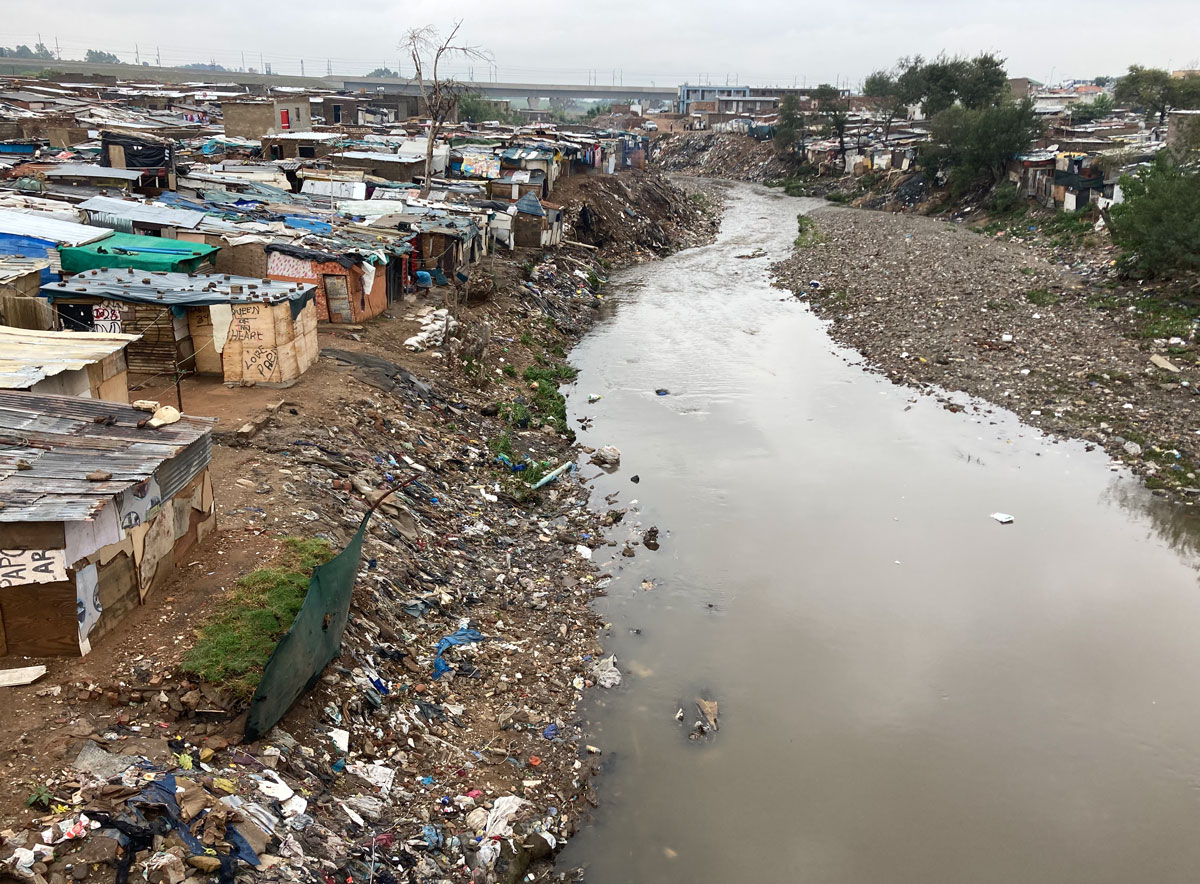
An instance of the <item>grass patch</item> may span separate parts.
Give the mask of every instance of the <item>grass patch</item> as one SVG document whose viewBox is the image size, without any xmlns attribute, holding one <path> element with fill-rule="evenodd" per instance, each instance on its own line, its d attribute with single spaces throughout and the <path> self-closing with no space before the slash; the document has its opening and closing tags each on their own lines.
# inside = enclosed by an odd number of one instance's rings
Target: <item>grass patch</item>
<svg viewBox="0 0 1200 884">
<path fill-rule="evenodd" d="M 1062 299 L 1061 294 L 1050 292 L 1047 288 L 1031 289 L 1025 293 L 1026 300 L 1030 303 L 1040 307 L 1049 307 L 1054 306 L 1060 303 Z"/>
<path fill-rule="evenodd" d="M 543 367 L 531 366 L 524 372 L 523 378 L 531 384 L 538 384 L 533 391 L 532 410 L 538 414 L 544 423 L 553 423 L 561 430 L 567 429 L 566 403 L 558 388 L 560 382 L 574 379 L 579 372 L 567 363 L 555 363 Z"/>
<path fill-rule="evenodd" d="M 853 194 L 843 191 L 831 191 L 830 193 L 826 194 L 825 199 L 830 202 L 838 204 L 847 204 L 852 200 Z"/>
<path fill-rule="evenodd" d="M 529 332 L 523 332 L 518 339 L 520 343 L 531 348 L 538 346 L 537 342 Z"/>
<path fill-rule="evenodd" d="M 501 369 L 503 374 L 509 377 L 513 378 L 517 377 L 517 370 L 511 363 L 507 363 Z"/>
<path fill-rule="evenodd" d="M 219 613 L 197 631 L 198 639 L 194 647 L 183 656 L 182 670 L 212 683 L 226 687 L 243 699 L 249 699 L 258 685 L 263 668 L 279 640 L 291 625 L 305 598 L 313 568 L 334 557 L 328 541 L 314 538 L 289 537 L 284 539 L 284 549 L 279 559 L 270 566 L 258 569 L 240 578 L 223 602 Z"/>
<path fill-rule="evenodd" d="M 824 242 L 824 237 L 819 231 L 814 221 L 807 215 L 801 214 L 797 216 L 798 235 L 794 242 L 795 248 L 807 248 Z"/>
<path fill-rule="evenodd" d="M 503 454 L 511 460 L 514 456 L 512 446 L 511 434 L 506 430 L 503 434 L 490 440 L 487 445 L 494 455 L 499 455 Z"/>
</svg>

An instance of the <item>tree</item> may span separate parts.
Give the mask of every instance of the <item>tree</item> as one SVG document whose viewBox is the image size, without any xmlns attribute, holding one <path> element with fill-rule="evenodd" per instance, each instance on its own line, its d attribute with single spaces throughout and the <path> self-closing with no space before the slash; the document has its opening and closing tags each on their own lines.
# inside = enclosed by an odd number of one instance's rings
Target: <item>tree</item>
<svg viewBox="0 0 1200 884">
<path fill-rule="evenodd" d="M 1105 93 L 1098 96 L 1092 102 L 1075 104 L 1067 109 L 1073 123 L 1086 123 L 1109 116 L 1114 112 L 1115 104 L 1111 96 Z"/>
<path fill-rule="evenodd" d="M 488 120 L 496 120 L 503 123 L 511 123 L 515 116 L 503 103 L 490 100 L 480 94 L 461 94 L 458 99 L 458 115 L 460 119 L 465 118 L 474 123 L 478 123 Z"/>
<path fill-rule="evenodd" d="M 802 139 L 805 125 L 804 116 L 800 108 L 799 98 L 793 92 L 785 94 L 780 104 L 775 137 L 775 142 L 778 153 L 789 155 L 795 151 L 797 142 Z"/>
<path fill-rule="evenodd" d="M 828 137 L 836 137 L 839 144 L 839 156 L 844 158 L 846 151 L 845 134 L 848 123 L 848 101 L 843 99 L 841 93 L 834 85 L 821 83 L 810 95 L 815 102 L 817 113 L 822 117 L 824 134 Z"/>
<path fill-rule="evenodd" d="M 32 57 L 41 60 L 51 60 L 54 58 L 54 54 L 46 47 L 44 43 L 37 42 L 33 50 Z"/>
<path fill-rule="evenodd" d="M 443 78 L 442 62 L 455 57 L 490 61 L 489 55 L 476 47 L 455 42 L 462 23 L 459 19 L 444 40 L 440 38 L 437 31 L 432 25 L 411 29 L 402 45 L 408 52 L 413 62 L 416 82 L 430 118 L 424 174 L 421 196 L 426 198 L 431 190 L 434 143 L 455 110 L 459 97 L 468 91 L 464 85 L 451 78 Z"/>
<path fill-rule="evenodd" d="M 1120 181 L 1125 200 L 1109 208 L 1107 218 L 1113 240 L 1129 252 L 1138 269 L 1151 276 L 1166 276 L 1177 272 L 1200 270 L 1200 171 L 1194 162 L 1182 161 L 1168 150 L 1159 152 L 1152 164 L 1133 175 L 1123 176 Z"/>
<path fill-rule="evenodd" d="M 100 51 L 92 49 L 88 49 L 85 56 L 86 63 L 107 64 L 120 64 L 121 60 L 114 54 L 106 51 Z"/>
<path fill-rule="evenodd" d="M 891 71 L 879 70 L 869 75 L 864 82 L 863 92 L 865 96 L 876 100 L 878 108 L 884 119 L 884 142 L 888 139 L 893 121 L 900 116 L 906 116 L 909 102 L 905 100 L 904 89 L 900 81 L 900 76 Z"/>
<path fill-rule="evenodd" d="M 1200 108 L 1200 78 L 1194 75 L 1182 78 L 1174 78 L 1164 70 L 1131 65 L 1127 74 L 1117 81 L 1114 93 L 1116 101 L 1143 112 L 1149 120 L 1157 116 L 1158 126 L 1165 124 L 1167 113 L 1174 108 Z"/>
<path fill-rule="evenodd" d="M 1104 88 L 1109 86 L 1114 82 L 1114 78 L 1110 76 L 1099 76 L 1093 79 L 1092 83 L 1097 86 Z"/>
<path fill-rule="evenodd" d="M 926 116 L 933 117 L 957 103 L 971 109 L 995 106 L 1008 97 L 1008 82 L 1002 59 L 989 53 L 983 53 L 970 60 L 960 56 L 950 57 L 943 54 L 928 63 L 920 56 L 902 59 L 898 64 L 897 84 L 899 95 L 906 105 L 920 103 Z"/>
<path fill-rule="evenodd" d="M 374 69 L 366 74 L 367 77 L 384 78 L 398 78 L 400 75 L 386 67 Z"/>
<path fill-rule="evenodd" d="M 1007 96 L 1009 90 L 1007 73 L 1004 67 L 1004 60 L 989 53 L 982 53 L 973 59 L 962 62 L 960 77 L 957 87 L 958 100 L 969 109 L 978 109 L 994 106 L 1002 102 Z"/>
<path fill-rule="evenodd" d="M 1034 111 L 1032 100 L 1026 98 L 1020 102 L 975 109 L 957 105 L 942 112 L 932 122 L 929 142 L 922 154 L 922 162 L 928 173 L 943 171 L 947 173 L 953 195 L 958 197 L 987 178 L 994 184 L 1003 179 L 1008 162 L 1016 155 L 1027 150 L 1043 131 L 1043 126 Z"/>
</svg>

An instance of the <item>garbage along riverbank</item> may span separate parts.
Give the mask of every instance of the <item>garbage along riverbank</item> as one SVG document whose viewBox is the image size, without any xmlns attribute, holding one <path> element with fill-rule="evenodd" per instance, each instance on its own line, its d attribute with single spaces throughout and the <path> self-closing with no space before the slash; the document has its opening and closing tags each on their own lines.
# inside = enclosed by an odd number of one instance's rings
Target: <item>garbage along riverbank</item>
<svg viewBox="0 0 1200 884">
<path fill-rule="evenodd" d="M 607 576 L 592 562 L 595 551 L 626 542 L 620 508 L 592 509 L 585 484 L 598 468 L 578 469 L 559 386 L 573 376 L 565 355 L 598 315 L 607 274 L 712 239 L 716 217 L 656 173 L 573 179 L 555 193 L 567 212 L 569 246 L 485 261 L 473 301 L 448 315 L 439 301 L 395 304 L 380 322 L 321 331 L 322 358 L 295 387 L 283 391 L 183 384 L 186 411 L 220 418 L 212 463 L 219 530 L 193 550 L 174 576 L 83 660 L 25 660 L 47 672 L 28 686 L 3 687 L 0 875 L 41 884 L 146 880 L 154 884 L 209 881 L 396 882 L 549 880 L 551 857 L 597 803 L 590 782 L 599 755 L 583 741 L 575 706 L 588 686 L 614 687 L 621 671 L 599 642 L 601 621 L 588 604 L 606 591 Z M 291 599 L 307 585 L 307 569 L 346 547 L 371 508 L 341 652 L 275 728 L 245 744 L 245 710 L 265 641 L 288 627 Z M 168 402 L 175 391 L 144 389 Z"/>
<path fill-rule="evenodd" d="M 1157 296 L 1151 285 L 1121 282 L 1108 274 L 1108 261 L 1089 254 L 1065 265 L 1051 250 L 979 233 L 967 227 L 923 217 L 841 208 L 823 208 L 810 214 L 792 255 L 774 266 L 778 281 L 829 321 L 832 338 L 855 349 L 893 380 L 938 396 L 961 391 L 1017 413 L 1023 421 L 1056 435 L 1081 438 L 1108 451 L 1116 463 L 1136 471 L 1150 488 L 1192 504 L 1200 494 L 1200 388 L 1200 352 L 1198 311 Z M 945 397 L 946 408 L 962 409 L 961 401 Z"/>
</svg>

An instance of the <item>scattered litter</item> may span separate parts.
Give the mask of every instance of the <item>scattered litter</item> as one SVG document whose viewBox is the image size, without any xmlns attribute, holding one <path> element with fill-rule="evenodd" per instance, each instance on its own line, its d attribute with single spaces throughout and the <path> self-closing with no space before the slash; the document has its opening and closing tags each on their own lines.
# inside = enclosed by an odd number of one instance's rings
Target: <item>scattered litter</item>
<svg viewBox="0 0 1200 884">
<path fill-rule="evenodd" d="M 991 518 L 1002 524 L 1010 524 L 1014 522 L 1014 517 L 1008 514 L 999 512 L 991 513 Z"/>
<path fill-rule="evenodd" d="M 622 676 L 615 663 L 615 655 L 611 655 L 598 661 L 592 670 L 592 675 L 597 685 L 607 689 L 618 686 L 621 682 Z"/>
</svg>

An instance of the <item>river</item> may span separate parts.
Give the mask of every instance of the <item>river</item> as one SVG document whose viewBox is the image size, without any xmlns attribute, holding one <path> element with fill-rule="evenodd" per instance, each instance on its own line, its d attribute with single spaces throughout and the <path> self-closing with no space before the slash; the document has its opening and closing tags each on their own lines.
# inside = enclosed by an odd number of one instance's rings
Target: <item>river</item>
<svg viewBox="0 0 1200 884">
<path fill-rule="evenodd" d="M 602 748 L 601 807 L 560 858 L 561 866 L 584 865 L 588 884 L 723 884 L 749 882 L 1079 884 L 1193 881 L 1200 864 L 1200 604 L 1196 523 L 1077 442 L 1054 442 L 1006 412 L 972 408 L 958 413 L 866 370 L 858 356 L 836 347 L 804 304 L 770 285 L 768 264 L 790 250 L 798 212 L 819 204 L 746 185 L 733 187 L 718 242 L 615 275 L 608 314 L 571 355 L 581 374 L 569 399 L 573 418 L 593 418 L 580 441 L 622 449 L 621 468 L 594 481 L 594 504 L 615 493 L 628 527 L 660 527 L 661 548 L 608 562 L 613 579 L 600 606 L 625 682 L 613 691 L 594 690 L 584 707 L 586 740 Z M 700 695 L 719 701 L 721 729 L 700 743 L 686 739 Z M 1015 516 L 1006 526 L 989 517 L 998 510 Z M 738 259 L 760 247 L 770 257 Z"/>
</svg>

